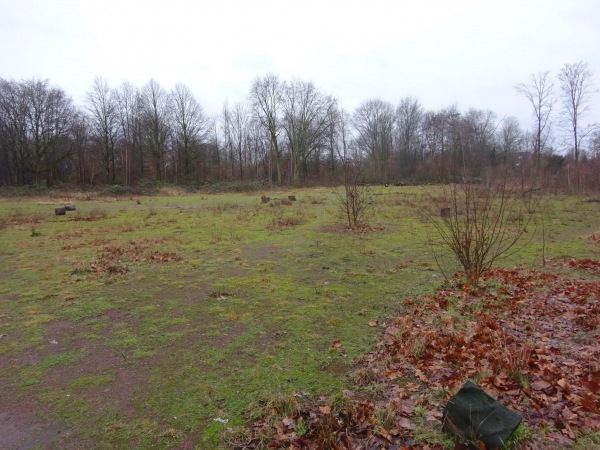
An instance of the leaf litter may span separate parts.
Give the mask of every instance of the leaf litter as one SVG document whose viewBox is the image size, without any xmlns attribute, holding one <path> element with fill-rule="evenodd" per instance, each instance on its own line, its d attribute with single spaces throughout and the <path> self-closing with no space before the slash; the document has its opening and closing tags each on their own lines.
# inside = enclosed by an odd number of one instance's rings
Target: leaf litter
<svg viewBox="0 0 600 450">
<path fill-rule="evenodd" d="M 476 290 L 465 284 L 460 273 L 433 295 L 404 299 L 405 314 L 383 323 L 384 330 L 377 345 L 357 362 L 360 371 L 368 372 L 381 393 L 373 398 L 361 390 L 343 392 L 343 401 L 333 402 L 325 397 L 310 400 L 304 396 L 293 414 L 279 415 L 265 407 L 260 418 L 251 422 L 249 438 L 232 446 L 237 449 L 278 448 L 301 449 L 447 449 L 437 435 L 418 433 L 425 426 L 441 431 L 443 407 L 468 379 L 473 380 L 491 396 L 523 417 L 523 424 L 531 430 L 531 437 L 519 446 L 524 449 L 563 447 L 572 444 L 581 434 L 600 431 L 600 285 L 597 281 L 571 278 L 541 271 L 496 269 L 485 272 Z M 591 260 L 570 260 L 565 265 L 570 268 L 597 273 L 598 262 Z M 470 448 L 456 440 L 456 448 Z M 331 347 L 340 347 L 337 339 Z"/>
<path fill-rule="evenodd" d="M 165 242 L 166 238 L 151 240 L 147 239 L 137 242 L 131 242 L 121 245 L 108 245 L 99 250 L 97 258 L 90 263 L 90 267 L 91 271 L 97 274 L 104 274 L 117 275 L 127 273 L 129 269 L 127 264 L 136 263 L 167 263 L 180 261 L 182 258 L 174 252 L 149 251 L 150 245 L 159 245 Z"/>
</svg>

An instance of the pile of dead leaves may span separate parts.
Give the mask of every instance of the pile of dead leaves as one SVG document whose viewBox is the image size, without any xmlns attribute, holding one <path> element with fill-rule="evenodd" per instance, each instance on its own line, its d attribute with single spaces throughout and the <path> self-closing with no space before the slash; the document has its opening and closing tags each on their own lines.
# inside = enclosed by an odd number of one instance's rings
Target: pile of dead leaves
<svg viewBox="0 0 600 450">
<path fill-rule="evenodd" d="M 335 224 L 333 225 L 329 225 L 322 227 L 322 231 L 339 234 L 364 234 L 382 231 L 384 231 L 385 227 L 381 225 L 375 225 L 365 224 L 357 226 L 353 228 L 346 225 Z"/>
<path fill-rule="evenodd" d="M 152 252 L 147 254 L 143 260 L 144 261 L 152 263 L 164 263 L 180 261 L 182 258 L 175 253 L 171 252 Z"/>
<path fill-rule="evenodd" d="M 180 261 L 181 257 L 172 252 L 149 251 L 149 246 L 164 242 L 164 240 L 144 240 L 137 242 L 132 242 L 121 245 L 109 245 L 102 248 L 98 253 L 98 257 L 89 264 L 92 271 L 97 274 L 106 274 L 115 275 L 127 273 L 129 269 L 128 264 L 135 263 L 167 263 Z"/>
<path fill-rule="evenodd" d="M 432 296 L 404 300 L 407 313 L 383 324 L 384 330 L 377 347 L 362 359 L 351 379 L 359 386 L 355 392 L 345 392 L 344 401 L 332 404 L 323 398 L 316 400 L 302 399 L 292 413 L 280 414 L 267 409 L 261 419 L 254 422 L 246 439 L 232 446 L 239 449 L 270 448 L 314 449 L 379 449 L 448 448 L 449 442 L 443 442 L 441 418 L 444 406 L 467 379 L 473 380 L 497 400 L 523 417 L 523 423 L 529 434 L 519 448 L 559 448 L 570 444 L 583 434 L 600 432 L 600 283 L 596 280 L 575 279 L 547 273 L 499 269 L 487 272 L 476 290 L 462 283 L 459 277 Z M 567 263 L 568 267 L 584 270 L 595 267 L 597 262 L 573 260 Z M 377 396 L 364 394 L 376 391 L 363 386 L 378 386 Z"/>
<path fill-rule="evenodd" d="M 600 274 L 600 261 L 589 259 L 571 259 L 567 261 L 566 265 L 571 268 L 579 269 L 584 270 L 591 273 Z"/>
</svg>

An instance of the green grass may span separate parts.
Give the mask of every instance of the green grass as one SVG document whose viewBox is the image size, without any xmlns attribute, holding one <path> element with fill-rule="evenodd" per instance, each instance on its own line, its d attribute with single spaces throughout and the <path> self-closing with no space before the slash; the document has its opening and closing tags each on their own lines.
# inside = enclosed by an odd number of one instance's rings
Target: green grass
<svg viewBox="0 0 600 450">
<path fill-rule="evenodd" d="M 0 345 L 0 391 L 15 390 L 7 406 L 32 405 L 30 421 L 41 424 L 59 421 L 64 430 L 60 448 L 171 448 L 188 441 L 197 448 L 218 449 L 225 425 L 213 419 L 222 418 L 232 427 L 244 423 L 244 411 L 257 400 L 284 397 L 298 391 L 335 397 L 352 383 L 349 376 L 340 375 L 340 366 L 352 371 L 352 359 L 373 347 L 379 328 L 367 325 L 373 319 L 381 321 L 402 311 L 403 298 L 434 291 L 445 279 L 435 260 L 441 261 L 447 273 L 459 269 L 446 253 L 429 245 L 433 230 L 419 217 L 426 197 L 424 189 L 405 187 L 395 190 L 374 189 L 373 231 L 365 233 L 331 232 L 331 225 L 342 224 L 328 189 L 295 189 L 298 201 L 289 206 L 260 204 L 260 194 L 179 195 L 126 199 L 102 199 L 64 198 L 77 204 L 77 211 L 54 217 L 54 199 L 35 198 L 0 200 Z M 576 197 L 550 197 L 545 201 L 546 259 L 558 261 L 568 257 L 598 257 L 598 249 L 585 238 L 598 230 L 599 206 Z M 542 262 L 541 232 L 536 233 L 527 249 L 502 261 L 505 266 L 538 267 Z M 109 265 L 127 269 L 123 274 L 96 273 L 94 267 L 108 259 L 108 247 L 124 252 Z M 172 261 L 150 261 L 152 255 L 177 255 Z M 287 196 L 290 192 L 263 192 L 271 198 Z M 341 340 L 342 349 L 331 349 L 334 340 Z"/>
<path fill-rule="evenodd" d="M 99 375 L 95 376 L 86 376 L 78 378 L 70 382 L 69 385 L 70 388 L 76 390 L 99 387 L 109 383 L 114 380 L 114 377 L 110 375 Z"/>
</svg>

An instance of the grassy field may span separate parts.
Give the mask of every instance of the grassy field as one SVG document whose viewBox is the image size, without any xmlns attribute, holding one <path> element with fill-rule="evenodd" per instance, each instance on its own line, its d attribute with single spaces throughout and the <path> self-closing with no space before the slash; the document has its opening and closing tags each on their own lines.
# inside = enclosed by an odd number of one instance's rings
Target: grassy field
<svg viewBox="0 0 600 450">
<path fill-rule="evenodd" d="M 244 411 L 258 401 L 296 392 L 333 397 L 348 386 L 354 358 L 372 349 L 380 330 L 368 323 L 402 313 L 404 297 L 431 292 L 443 284 L 444 275 L 435 261 L 439 261 L 448 275 L 459 268 L 436 246 L 432 228 L 421 216 L 428 203 L 426 188 L 408 187 L 374 188 L 370 231 L 356 234 L 345 230 L 329 188 L 265 192 L 271 199 L 296 194 L 297 202 L 261 204 L 260 194 L 171 194 L 157 197 L 106 198 L 73 194 L 54 198 L 0 199 L 0 436 L 5 436 L 8 448 L 219 448 L 224 427 L 244 423 Z M 571 257 L 598 257 L 599 249 L 588 237 L 600 231 L 600 204 L 587 198 L 555 196 L 543 200 L 544 250 L 539 215 L 528 231 L 531 242 L 527 248 L 500 263 L 505 267 L 538 267 L 544 258 L 552 262 Z M 78 210 L 56 217 L 53 208 L 71 200 Z"/>
</svg>

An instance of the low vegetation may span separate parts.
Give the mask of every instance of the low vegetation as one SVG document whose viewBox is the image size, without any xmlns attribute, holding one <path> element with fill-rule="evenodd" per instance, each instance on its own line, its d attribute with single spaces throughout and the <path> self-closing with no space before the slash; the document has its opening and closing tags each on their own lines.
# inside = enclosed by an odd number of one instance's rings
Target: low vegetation
<svg viewBox="0 0 600 450">
<path fill-rule="evenodd" d="M 446 248 L 450 249 L 462 267 L 469 283 L 473 286 L 477 285 L 479 279 L 495 262 L 508 254 L 516 252 L 529 242 L 534 233 L 536 226 L 532 221 L 539 208 L 541 189 L 535 187 L 527 189 L 511 185 L 507 180 L 506 174 L 496 179 L 483 183 L 467 180 L 461 183 L 445 186 L 441 189 L 441 193 L 431 197 L 432 203 L 435 207 L 427 216 Z M 525 239 L 526 233 L 530 238 Z"/>
<path fill-rule="evenodd" d="M 598 440 L 598 272 L 600 203 L 589 197 L 551 196 L 531 219 L 532 226 L 544 220 L 544 235 L 528 226 L 530 245 L 481 274 L 475 287 L 462 274 L 444 275 L 462 269 L 423 213 L 440 192 L 437 187 L 371 187 L 369 226 L 353 230 L 339 216 L 339 205 L 328 188 L 191 194 L 175 190 L 155 196 L 119 196 L 96 193 L 17 196 L 0 200 L 0 393 L 0 429 L 8 447 L 107 448 L 350 448 L 359 442 L 366 448 L 456 448 L 453 438 L 441 431 L 441 408 L 466 378 L 474 381 L 525 418 L 511 446 L 532 449 L 546 442 L 591 449 Z M 75 202 L 78 210 L 56 217 L 53 207 Z M 261 195 L 280 200 L 293 193 L 297 201 L 261 203 Z"/>
</svg>

